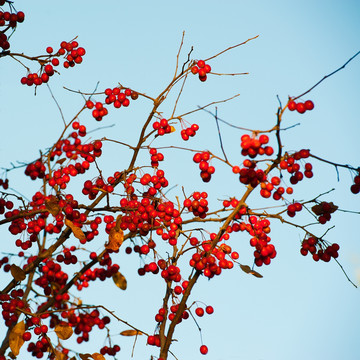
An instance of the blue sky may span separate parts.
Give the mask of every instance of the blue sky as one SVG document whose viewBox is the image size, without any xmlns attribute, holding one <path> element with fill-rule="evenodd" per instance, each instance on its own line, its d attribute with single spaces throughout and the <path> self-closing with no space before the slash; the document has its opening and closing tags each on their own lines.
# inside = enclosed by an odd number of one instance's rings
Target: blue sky
<svg viewBox="0 0 360 360">
<path fill-rule="evenodd" d="M 11 39 L 12 51 L 35 55 L 42 54 L 47 46 L 57 47 L 60 42 L 78 36 L 78 43 L 88 51 L 82 64 L 53 77 L 50 86 L 68 121 L 84 103 L 81 96 L 65 91 L 62 86 L 91 93 L 99 80 L 98 90 L 116 86 L 118 82 L 155 97 L 171 79 L 183 30 L 185 34 L 181 61 L 185 60 L 192 45 L 194 59 L 207 58 L 220 51 L 254 36 L 258 38 L 211 61 L 212 71 L 220 73 L 249 72 L 249 75 L 236 77 L 212 76 L 204 83 L 191 79 L 178 107 L 179 114 L 210 102 L 241 94 L 236 100 L 219 105 L 218 116 L 238 126 L 256 129 L 270 129 L 276 121 L 277 94 L 284 104 L 289 96 L 300 95 L 323 77 L 339 67 L 359 50 L 360 8 L 358 1 L 304 1 L 297 3 L 286 1 L 232 1 L 182 2 L 154 1 L 120 2 L 111 0 L 103 4 L 85 1 L 51 3 L 39 1 L 15 1 L 15 7 L 25 12 L 26 18 Z M 214 305 L 215 314 L 199 319 L 203 341 L 209 347 L 208 360 L 278 360 L 359 359 L 360 322 L 359 291 L 351 285 L 335 262 L 317 263 L 299 254 L 302 232 L 273 223 L 271 237 L 279 253 L 270 266 L 259 270 L 265 277 L 259 280 L 235 269 L 209 282 L 202 278 L 191 299 Z M 316 109 L 303 115 L 287 112 L 283 126 L 299 125 L 283 133 L 283 143 L 287 150 L 310 148 L 315 155 L 340 163 L 359 164 L 359 133 L 360 57 L 355 59 L 343 70 L 325 81 L 302 100 L 312 98 Z M 9 167 L 11 162 L 28 162 L 34 159 L 56 139 L 62 125 L 61 117 L 46 87 L 41 85 L 34 97 L 33 89 L 19 84 L 25 70 L 17 62 L 2 57 L 0 68 L 0 116 L 2 123 L 2 139 L 0 143 L 0 167 Z M 154 316 L 161 302 L 164 284 L 154 277 L 140 278 L 135 274 L 140 262 L 134 254 L 130 256 L 120 253 L 117 259 L 130 285 L 125 293 L 112 285 L 100 284 L 84 293 L 84 302 L 104 304 L 125 320 L 150 332 L 155 328 Z M 241 191 L 238 181 L 219 164 L 212 182 L 205 185 L 192 174 L 198 172 L 190 157 L 174 150 L 166 150 L 166 169 L 173 184 L 183 184 L 189 192 L 199 188 L 215 194 L 213 201 Z M 306 200 L 336 187 L 334 192 L 323 197 L 325 201 L 332 201 L 342 209 L 359 212 L 359 197 L 350 193 L 351 173 L 340 168 L 340 183 L 334 168 L 313 161 L 315 178 L 297 186 L 295 200 Z M 360 241 L 357 226 L 359 214 L 336 212 L 329 226 L 335 225 L 326 238 L 341 245 L 339 261 L 355 283 L 360 282 Z M 127 108 L 111 114 L 99 125 L 115 125 L 91 135 L 111 137 L 132 143 L 137 139 L 137 132 L 151 105 L 142 99 Z M 190 320 L 179 326 L 175 336 L 179 341 L 172 348 L 179 360 L 194 360 L 202 358 L 199 352 L 201 341 L 196 325 Z M 221 154 L 214 119 L 204 112 L 199 112 L 186 120 L 200 124 L 199 136 L 188 146 Z M 126 166 L 126 152 L 117 146 L 105 144 L 106 155 L 101 164 L 109 174 Z M 240 137 L 243 133 L 220 124 L 225 148 L 234 163 L 240 162 Z M 29 197 L 41 185 L 24 178 L 21 171 L 9 173 L 11 185 Z M 252 257 L 246 234 L 239 234 L 230 244 L 239 251 L 241 263 L 252 265 Z M 145 339 L 138 338 L 134 359 L 149 359 L 154 349 L 145 346 Z M 119 358 L 130 358 L 133 339 L 118 337 L 118 343 L 122 348 Z M 84 353 L 94 351 L 103 345 L 103 335 L 98 333 Z M 269 204 L 255 195 L 249 199 L 249 207 L 263 207 Z M 165 117 L 172 109 L 175 92 L 161 108 Z M 85 115 L 82 119 L 90 130 L 100 126 Z M 117 334 L 126 328 L 120 324 L 115 324 L 111 333 Z M 2 230 L 3 242 L 11 243 L 12 239 Z M 326 230 L 316 225 L 313 230 L 320 236 Z M 176 131 L 169 141 L 179 145 Z M 36 64 L 29 64 L 33 71 L 37 70 Z M 303 213 L 295 219 L 301 222 Z"/>
</svg>

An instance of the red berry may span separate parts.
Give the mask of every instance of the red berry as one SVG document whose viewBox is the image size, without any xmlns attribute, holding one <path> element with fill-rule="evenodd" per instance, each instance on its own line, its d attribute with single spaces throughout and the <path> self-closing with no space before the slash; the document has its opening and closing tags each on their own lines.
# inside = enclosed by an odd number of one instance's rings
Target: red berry
<svg viewBox="0 0 360 360">
<path fill-rule="evenodd" d="M 306 100 L 308 101 L 305 101 L 304 105 L 306 109 L 306 110 L 310 110 L 314 109 L 314 103 L 310 100 Z"/>
<path fill-rule="evenodd" d="M 204 355 L 206 355 L 208 352 L 208 347 L 206 345 L 202 345 L 200 348 L 200 353 Z"/>
</svg>

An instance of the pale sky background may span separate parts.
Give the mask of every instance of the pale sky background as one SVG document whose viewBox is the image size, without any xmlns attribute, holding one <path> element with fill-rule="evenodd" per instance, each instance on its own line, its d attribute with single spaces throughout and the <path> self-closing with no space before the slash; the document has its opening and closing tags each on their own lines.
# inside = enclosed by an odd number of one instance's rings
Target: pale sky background
<svg viewBox="0 0 360 360">
<path fill-rule="evenodd" d="M 34 55 L 44 54 L 46 46 L 57 48 L 61 41 L 78 37 L 77 42 L 87 50 L 82 64 L 53 77 L 49 83 L 66 119 L 70 120 L 83 104 L 82 96 L 65 91 L 62 86 L 91 93 L 99 80 L 98 90 L 116 86 L 118 82 L 155 97 L 168 83 L 173 74 L 182 32 L 186 32 L 180 63 L 185 61 L 192 45 L 194 59 L 206 58 L 256 35 L 260 38 L 210 61 L 214 73 L 250 72 L 242 77 L 209 76 L 205 84 L 191 77 L 178 108 L 179 114 L 214 101 L 241 94 L 235 101 L 219 105 L 218 116 L 236 125 L 256 129 L 269 129 L 275 124 L 278 104 L 277 94 L 284 104 L 289 96 L 300 95 L 323 77 L 342 65 L 360 49 L 360 4 L 357 0 L 309 1 L 216 1 L 198 2 L 144 1 L 129 2 L 109 0 L 103 3 L 82 0 L 55 2 L 15 0 L 15 7 L 25 12 L 25 19 L 11 39 L 11 51 Z M 279 253 L 270 266 L 258 269 L 265 277 L 260 279 L 247 275 L 237 268 L 209 281 L 202 277 L 191 298 L 213 306 L 215 314 L 198 319 L 204 343 L 210 348 L 207 357 L 200 355 L 201 339 L 195 323 L 190 319 L 180 324 L 175 334 L 176 341 L 171 348 L 179 360 L 289 360 L 356 360 L 360 358 L 360 329 L 359 290 L 353 287 L 334 261 L 317 263 L 299 253 L 303 232 L 272 222 L 271 239 Z M 314 155 L 343 164 L 359 165 L 360 56 L 344 69 L 324 82 L 302 100 L 312 98 L 316 109 L 303 115 L 288 112 L 284 118 L 284 126 L 299 125 L 283 133 L 283 144 L 288 151 L 310 148 Z M 17 162 L 29 162 L 39 157 L 39 151 L 49 147 L 62 129 L 62 120 L 46 86 L 39 87 L 34 97 L 34 89 L 20 85 L 20 78 L 27 73 L 18 62 L 2 57 L 0 64 L 0 117 L 1 121 L 0 166 L 6 168 Z M 84 303 L 103 304 L 123 319 L 150 333 L 155 329 L 154 317 L 160 306 L 165 289 L 163 280 L 150 274 L 140 278 L 136 272 L 141 262 L 136 254 L 126 255 L 121 251 L 114 259 L 128 280 L 128 291 L 122 292 L 112 283 L 97 283 L 82 293 Z M 241 193 L 242 187 L 228 169 L 215 162 L 216 172 L 208 185 L 199 180 L 197 165 L 193 164 L 189 153 L 165 150 L 164 168 L 172 185 L 179 185 L 167 195 L 175 199 L 183 184 L 187 192 L 202 190 L 213 194 L 211 202 Z M 353 177 L 348 170 L 339 169 L 340 183 L 334 168 L 312 160 L 315 177 L 295 186 L 294 200 L 307 200 L 331 189 L 335 191 L 323 197 L 323 201 L 332 201 L 342 209 L 359 212 L 359 196 L 349 192 Z M 360 261 L 359 214 L 338 211 L 327 226 L 313 226 L 312 231 L 321 236 L 328 227 L 335 225 L 325 239 L 341 244 L 339 261 L 355 284 L 360 282 Z M 112 110 L 102 123 L 95 123 L 88 112 L 80 117 L 89 131 L 99 126 L 116 125 L 91 134 L 92 138 L 105 136 L 134 144 L 151 104 L 139 99 L 127 109 Z M 186 119 L 200 125 L 199 135 L 184 145 L 198 149 L 208 149 L 221 155 L 214 119 L 203 111 Z M 104 144 L 104 157 L 100 162 L 107 177 L 127 165 L 126 152 L 118 146 Z M 240 136 L 244 133 L 220 124 L 225 149 L 232 162 L 240 164 Z M 42 183 L 29 181 L 21 170 L 9 174 L 11 186 L 30 198 Z M 252 265 L 252 252 L 248 235 L 237 233 L 228 243 L 240 253 L 240 263 Z M 139 337 L 135 346 L 134 359 L 144 360 L 159 354 L 154 347 L 145 346 L 146 337 Z M 97 352 L 104 344 L 105 332 L 90 333 L 90 343 L 78 348 L 80 352 Z M 129 360 L 134 339 L 115 335 L 114 340 L 122 349 L 117 358 Z M 272 201 L 261 199 L 256 190 L 247 203 L 254 208 L 275 205 Z M 13 251 L 14 237 L 1 229 L 3 252 Z M 181 144 L 178 131 L 158 141 L 157 145 Z M 161 108 L 166 118 L 172 109 L 175 92 Z M 293 220 L 306 225 L 310 219 L 304 211 Z M 128 328 L 113 320 L 112 335 Z M 98 251 L 107 238 L 99 236 L 93 247 Z M 8 282 L 10 275 L 1 275 L 1 286 Z M 26 351 L 22 351 L 19 359 L 32 358 Z M 39 68 L 34 64 L 26 63 L 34 72 Z M 86 175 L 78 180 L 79 187 L 85 180 Z"/>
</svg>

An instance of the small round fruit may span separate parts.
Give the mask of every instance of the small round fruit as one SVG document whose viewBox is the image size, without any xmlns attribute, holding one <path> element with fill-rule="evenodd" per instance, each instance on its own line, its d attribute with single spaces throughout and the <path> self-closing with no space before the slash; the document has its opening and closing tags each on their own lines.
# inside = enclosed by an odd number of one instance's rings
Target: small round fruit
<svg viewBox="0 0 360 360">
<path fill-rule="evenodd" d="M 204 355 L 206 355 L 208 352 L 208 347 L 206 345 L 202 345 L 200 348 L 200 353 Z"/>
</svg>

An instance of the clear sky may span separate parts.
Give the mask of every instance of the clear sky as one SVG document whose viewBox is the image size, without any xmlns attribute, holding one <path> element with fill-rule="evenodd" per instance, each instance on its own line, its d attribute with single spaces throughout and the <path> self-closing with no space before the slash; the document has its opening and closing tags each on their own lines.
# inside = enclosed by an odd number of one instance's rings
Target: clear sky
<svg viewBox="0 0 360 360">
<path fill-rule="evenodd" d="M 83 106 L 82 96 L 65 91 L 62 86 L 91 93 L 99 80 L 98 90 L 122 84 L 155 97 L 171 80 L 183 30 L 185 34 L 181 62 L 185 61 L 192 45 L 194 59 L 206 58 L 258 34 L 258 38 L 211 61 L 213 71 L 219 73 L 249 72 L 249 75 L 236 77 L 212 76 L 204 83 L 191 79 L 179 104 L 178 113 L 184 113 L 202 105 L 240 93 L 239 98 L 218 106 L 218 116 L 236 125 L 256 129 L 270 129 L 275 123 L 278 104 L 277 95 L 284 104 L 289 96 L 300 95 L 323 77 L 342 65 L 360 49 L 360 3 L 356 0 L 326 0 L 293 2 L 283 0 L 267 1 L 142 1 L 64 1 L 60 2 L 15 0 L 15 7 L 25 12 L 25 19 L 11 39 L 11 51 L 34 55 L 43 54 L 47 46 L 57 47 L 61 41 L 78 37 L 78 41 L 87 51 L 82 64 L 52 77 L 50 85 L 67 121 Z M 336 262 L 317 263 L 299 253 L 303 232 L 273 222 L 271 236 L 279 254 L 271 265 L 259 270 L 265 277 L 259 280 L 236 268 L 209 282 L 202 278 L 190 299 L 212 305 L 215 310 L 213 315 L 199 319 L 203 341 L 210 349 L 205 358 L 199 352 L 201 341 L 196 325 L 190 318 L 178 327 L 172 349 L 179 360 L 279 360 L 360 359 L 360 292 L 349 283 Z M 283 143 L 287 150 L 310 148 L 315 155 L 342 164 L 359 165 L 360 56 L 344 69 L 325 81 L 302 100 L 312 98 L 316 109 L 303 115 L 287 112 L 283 126 L 300 125 L 283 132 Z M 20 85 L 20 78 L 27 73 L 18 62 L 3 57 L 0 62 L 0 116 L 1 122 L 0 167 L 11 167 L 11 163 L 32 161 L 57 138 L 62 126 L 62 120 L 46 86 L 39 87 L 34 97 L 33 89 Z M 82 294 L 84 302 L 105 305 L 123 319 L 149 332 L 155 330 L 154 316 L 160 306 L 164 290 L 163 281 L 150 275 L 140 279 L 135 272 L 141 263 L 135 254 L 127 256 L 121 251 L 116 259 L 128 281 L 128 290 L 124 293 L 112 284 L 98 284 Z M 173 184 L 179 184 L 173 195 L 184 185 L 189 193 L 195 189 L 215 193 L 212 201 L 241 192 L 241 186 L 228 170 L 218 165 L 213 182 L 204 185 L 197 177 L 197 168 L 191 161 L 191 156 L 167 149 L 165 167 Z M 342 209 L 359 212 L 359 197 L 350 193 L 352 178 L 348 170 L 339 169 L 340 183 L 335 168 L 313 161 L 315 177 L 297 186 L 294 199 L 307 200 L 331 189 L 335 191 L 323 197 L 323 201 L 332 201 Z M 360 259 L 359 214 L 338 211 L 328 226 L 336 225 L 327 235 L 328 241 L 340 243 L 340 261 L 350 278 L 360 284 Z M 111 112 L 100 125 L 112 127 L 91 134 L 92 138 L 105 136 L 134 144 L 138 130 L 152 105 L 140 99 L 127 109 Z M 186 119 L 200 125 L 199 137 L 188 145 L 198 149 L 208 149 L 221 155 L 214 119 L 203 111 Z M 102 164 L 108 175 L 127 166 L 126 151 L 107 143 Z M 243 133 L 221 124 L 224 147 L 234 163 L 240 163 L 240 137 Z M 20 170 L 9 174 L 11 185 L 29 198 L 41 185 L 24 178 Z M 251 249 L 246 234 L 237 234 L 230 243 L 239 253 L 241 263 L 252 265 Z M 144 337 L 138 339 L 133 359 L 149 359 L 151 354 L 158 355 L 154 348 L 146 347 Z M 129 359 L 134 339 L 117 336 L 113 339 L 122 347 L 119 359 Z M 103 346 L 104 334 L 98 332 L 81 352 L 94 352 Z M 11 245 L 13 238 L 1 229 L 3 251 L 14 251 Z M 249 207 L 264 207 L 270 204 L 254 195 L 249 200 Z M 172 109 L 174 97 L 170 97 L 161 109 L 166 117 Z M 89 116 L 81 118 L 90 130 L 99 127 Z M 112 334 L 118 334 L 127 327 L 114 323 Z M 324 227 L 316 226 L 312 229 L 320 236 L 325 232 Z M 180 145 L 176 131 L 169 142 Z M 295 220 L 306 223 L 309 218 L 302 214 Z M 1 275 L 0 283 L 5 284 L 9 279 Z M 38 70 L 35 64 L 27 64 L 34 71 Z M 21 360 L 31 356 L 23 351 Z M 102 238 L 96 246 L 100 250 Z"/>
</svg>

